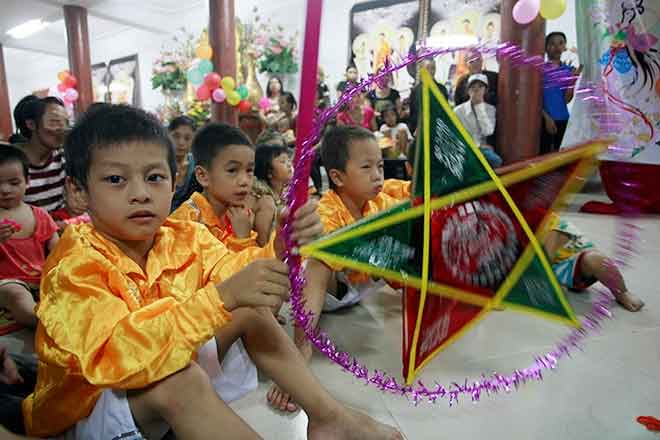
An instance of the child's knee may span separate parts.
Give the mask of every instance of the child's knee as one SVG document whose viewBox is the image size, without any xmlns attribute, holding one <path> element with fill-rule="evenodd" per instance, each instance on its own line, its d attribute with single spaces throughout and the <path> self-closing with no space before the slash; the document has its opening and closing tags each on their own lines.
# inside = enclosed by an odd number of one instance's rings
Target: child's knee
<svg viewBox="0 0 660 440">
<path fill-rule="evenodd" d="M 196 362 L 192 362 L 189 366 L 175 373 L 151 387 L 143 396 L 149 407 L 168 420 L 168 415 L 175 415 L 190 407 L 191 401 L 201 396 L 210 391 L 214 392 L 213 387 L 207 373 Z"/>
<path fill-rule="evenodd" d="M 607 259 L 605 256 L 596 251 L 592 251 L 586 253 L 581 260 L 581 268 L 583 272 L 590 274 L 594 274 L 600 272 L 605 266 Z"/>
</svg>

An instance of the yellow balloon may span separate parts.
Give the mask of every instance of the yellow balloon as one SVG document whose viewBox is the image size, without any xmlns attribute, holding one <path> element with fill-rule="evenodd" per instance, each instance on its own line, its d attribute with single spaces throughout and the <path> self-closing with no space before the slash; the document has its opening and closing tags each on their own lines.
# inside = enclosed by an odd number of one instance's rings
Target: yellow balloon
<svg viewBox="0 0 660 440">
<path fill-rule="evenodd" d="M 240 103 L 241 99 L 239 93 L 235 91 L 232 91 L 227 94 L 226 102 L 227 101 L 231 106 L 235 106 Z"/>
<path fill-rule="evenodd" d="M 221 81 L 222 88 L 227 92 L 233 91 L 234 90 L 236 85 L 235 81 L 232 77 L 228 76 L 225 76 Z M 240 100 L 240 96 L 239 94 L 239 98 Z M 229 97 L 229 92 L 228 95 Z"/>
<path fill-rule="evenodd" d="M 541 0 L 540 13 L 542 17 L 548 20 L 556 19 L 560 17 L 565 11 L 566 7 L 566 0 Z"/>
<path fill-rule="evenodd" d="M 70 72 L 67 70 L 63 70 L 65 71 L 60 71 L 58 74 L 58 79 L 60 82 L 64 82 L 70 75 Z"/>
<path fill-rule="evenodd" d="M 201 44 L 195 49 L 195 53 L 198 58 L 207 60 L 211 59 L 212 55 L 213 55 L 213 51 L 211 46 L 207 44 Z"/>
</svg>

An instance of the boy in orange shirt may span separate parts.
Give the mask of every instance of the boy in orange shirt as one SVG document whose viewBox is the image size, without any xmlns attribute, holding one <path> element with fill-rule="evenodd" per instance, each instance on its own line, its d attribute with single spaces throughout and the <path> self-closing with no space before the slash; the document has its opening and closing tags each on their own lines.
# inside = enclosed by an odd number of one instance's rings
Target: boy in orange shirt
<svg viewBox="0 0 660 440">
<path fill-rule="evenodd" d="M 213 235 L 232 251 L 238 251 L 257 246 L 256 233 L 252 231 L 252 215 L 244 205 L 250 195 L 253 184 L 255 161 L 255 151 L 248 137 L 236 127 L 221 123 L 214 123 L 206 126 L 197 133 L 193 142 L 192 151 L 196 165 L 195 172 L 196 179 L 203 188 L 203 193 L 196 192 L 176 210 L 170 215 L 170 219 L 194 221 L 205 225 Z M 224 356 L 222 382 L 214 380 L 214 385 L 225 401 L 230 401 L 244 393 L 254 390 L 258 386 L 256 369 L 250 357 L 239 339 Z M 275 257 L 272 238 L 264 248 L 263 254 Z M 277 408 L 284 410 L 296 411 L 297 407 L 290 405 Z M 271 222 L 275 214 L 274 209 L 271 216 Z"/>
<path fill-rule="evenodd" d="M 278 260 L 261 258 L 263 250 L 254 247 L 237 254 L 230 252 L 201 225 L 191 222 L 167 220 L 174 187 L 175 159 L 172 143 L 157 120 L 143 111 L 126 106 L 110 106 L 84 116 L 68 137 L 65 149 L 67 171 L 87 205 L 93 224 L 70 226 L 44 268 L 35 347 L 40 359 L 36 391 L 22 403 L 29 435 L 87 439 L 132 438 L 161 438 L 171 428 L 180 439 L 258 438 L 257 434 L 220 400 L 206 372 L 194 361 L 197 349 L 214 336 L 227 349 L 239 336 L 248 341 L 256 364 L 299 400 L 309 416 L 308 434 L 310 438 L 354 438 L 377 439 L 402 438 L 396 431 L 342 406 L 323 389 L 304 364 L 292 343 L 272 316 L 254 309 L 275 306 L 289 293 L 286 265 Z M 320 233 L 314 204 L 308 204 L 296 214 L 294 238 L 302 245 Z"/>
<path fill-rule="evenodd" d="M 392 179 L 385 181 L 384 174 L 382 153 L 372 132 L 360 127 L 339 126 L 328 131 L 324 136 L 320 150 L 322 162 L 329 176 L 330 188 L 320 199 L 318 210 L 325 234 L 387 209 L 410 197 L 410 182 Z M 384 281 L 375 281 L 368 275 L 338 267 L 331 267 L 317 260 L 308 259 L 305 274 L 307 282 L 303 294 L 306 301 L 306 306 L 314 315 L 314 325 L 316 325 L 322 311 L 333 311 L 356 304 L 367 294 L 378 290 L 385 286 Z M 302 329 L 296 327 L 294 340 L 307 362 L 312 357 L 312 346 Z M 286 402 L 290 401 L 290 396 L 279 392 L 275 399 Z"/>
<path fill-rule="evenodd" d="M 247 248 L 258 246 L 257 233 L 253 230 L 254 222 L 254 214 L 246 205 L 251 194 L 254 180 L 255 151 L 248 137 L 237 128 L 221 123 L 215 123 L 206 126 L 197 133 L 193 142 L 192 150 L 195 163 L 195 177 L 203 189 L 202 193 L 196 192 L 171 215 L 173 219 L 194 221 L 204 224 L 210 232 L 231 250 L 237 252 Z M 264 247 L 274 256 L 273 243 L 271 239 Z M 271 221 L 276 213 L 272 212 Z"/>
</svg>

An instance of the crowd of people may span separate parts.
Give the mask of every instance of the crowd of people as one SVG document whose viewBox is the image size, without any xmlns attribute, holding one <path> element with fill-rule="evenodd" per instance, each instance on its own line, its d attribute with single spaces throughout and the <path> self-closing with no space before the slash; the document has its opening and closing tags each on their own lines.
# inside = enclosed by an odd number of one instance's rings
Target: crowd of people
<svg viewBox="0 0 660 440">
<path fill-rule="evenodd" d="M 283 331 L 280 307 L 289 295 L 288 267 L 282 262 L 281 220 L 286 213 L 283 195 L 292 178 L 291 147 L 295 141 L 296 99 L 273 77 L 266 88 L 272 106 L 262 114 L 267 126 L 254 143 L 239 128 L 216 122 L 199 127 L 186 115 L 174 119 L 165 127 L 145 111 L 126 106 L 95 104 L 70 128 L 61 100 L 26 96 L 15 108 L 14 117 L 20 136 L 0 146 L 0 307 L 18 323 L 35 331 L 35 357 L 15 356 L 0 346 L 1 424 L 15 433 L 41 437 L 63 435 L 71 439 L 162 438 L 170 429 L 179 439 L 212 438 L 221 431 L 229 438 L 257 438 L 257 434 L 225 404 L 257 388 L 257 369 L 275 382 L 267 397 L 271 406 L 282 411 L 306 410 L 310 438 L 400 439 L 401 433 L 341 404 L 329 394 L 307 368 L 313 349 L 301 329 L 295 328 L 293 340 Z M 405 160 L 410 178 L 418 120 L 419 86 L 406 101 L 386 82 L 351 101 L 324 132 L 310 190 L 316 196 L 296 213 L 292 238 L 301 245 L 410 198 L 410 180 L 385 178 L 385 159 Z M 570 225 L 558 219 L 545 244 L 559 278 L 566 287 L 581 289 L 602 281 L 627 310 L 638 311 L 644 303 L 629 292 L 618 270 Z M 469 72 L 459 80 L 453 100 L 443 85 L 438 86 L 488 161 L 496 168 L 502 162 L 491 139 L 496 129 L 497 74 L 484 70 L 480 54 L 470 54 Z M 316 316 L 356 304 L 369 292 L 383 288 L 384 281 L 312 259 L 306 262 L 305 304 Z M 545 130 L 556 137 L 560 131 L 561 116 L 551 105 Z M 350 65 L 337 91 L 343 92 L 358 81 L 356 69 Z M 328 106 L 327 86 L 320 82 L 317 95 L 319 106 Z M 560 35 L 550 34 L 546 45 L 554 60 Z M 429 59 L 422 63 L 433 76 L 435 63 Z"/>
</svg>

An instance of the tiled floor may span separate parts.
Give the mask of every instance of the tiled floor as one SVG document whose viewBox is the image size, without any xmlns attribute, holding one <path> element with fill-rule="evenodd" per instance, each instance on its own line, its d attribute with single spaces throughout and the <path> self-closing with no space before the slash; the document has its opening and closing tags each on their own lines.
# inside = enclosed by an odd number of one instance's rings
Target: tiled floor
<svg viewBox="0 0 660 440">
<path fill-rule="evenodd" d="M 630 288 L 646 301 L 646 307 L 639 313 L 630 313 L 616 307 L 614 319 L 606 323 L 600 334 L 588 340 L 583 349 L 546 376 L 543 383 L 528 384 L 517 392 L 492 398 L 485 397 L 477 405 L 464 401 L 451 409 L 445 402 L 434 405 L 423 404 L 416 407 L 400 397 L 386 395 L 360 383 L 320 356 L 314 355 L 312 367 L 323 383 L 343 402 L 367 412 L 378 419 L 399 427 L 408 439 L 472 439 L 555 440 L 652 439 L 660 437 L 647 431 L 634 420 L 639 415 L 660 415 L 660 224 L 657 218 L 636 221 L 641 228 L 641 240 L 631 265 L 624 274 Z M 465 337 L 433 361 L 422 373 L 421 379 L 428 383 L 436 381 L 446 385 L 494 371 L 507 372 L 530 364 L 534 354 L 543 352 L 569 330 L 563 327 L 511 312 L 494 312 Z M 397 295 L 392 292 L 382 292 L 349 311 L 323 316 L 322 327 L 337 339 L 339 347 L 357 355 L 369 366 L 400 375 L 401 307 Z M 276 413 L 267 407 L 265 396 L 269 384 L 264 380 L 257 391 L 231 406 L 266 439 L 296 440 L 305 438 L 306 416 L 302 413 L 287 416 Z M 599 217 L 571 213 L 566 216 L 579 226 L 604 251 L 612 253 L 618 220 L 611 217 Z M 587 310 L 591 295 L 568 295 L 578 313 Z M 10 343 L 13 349 L 20 350 L 23 342 L 3 338 L 2 343 Z"/>
</svg>

